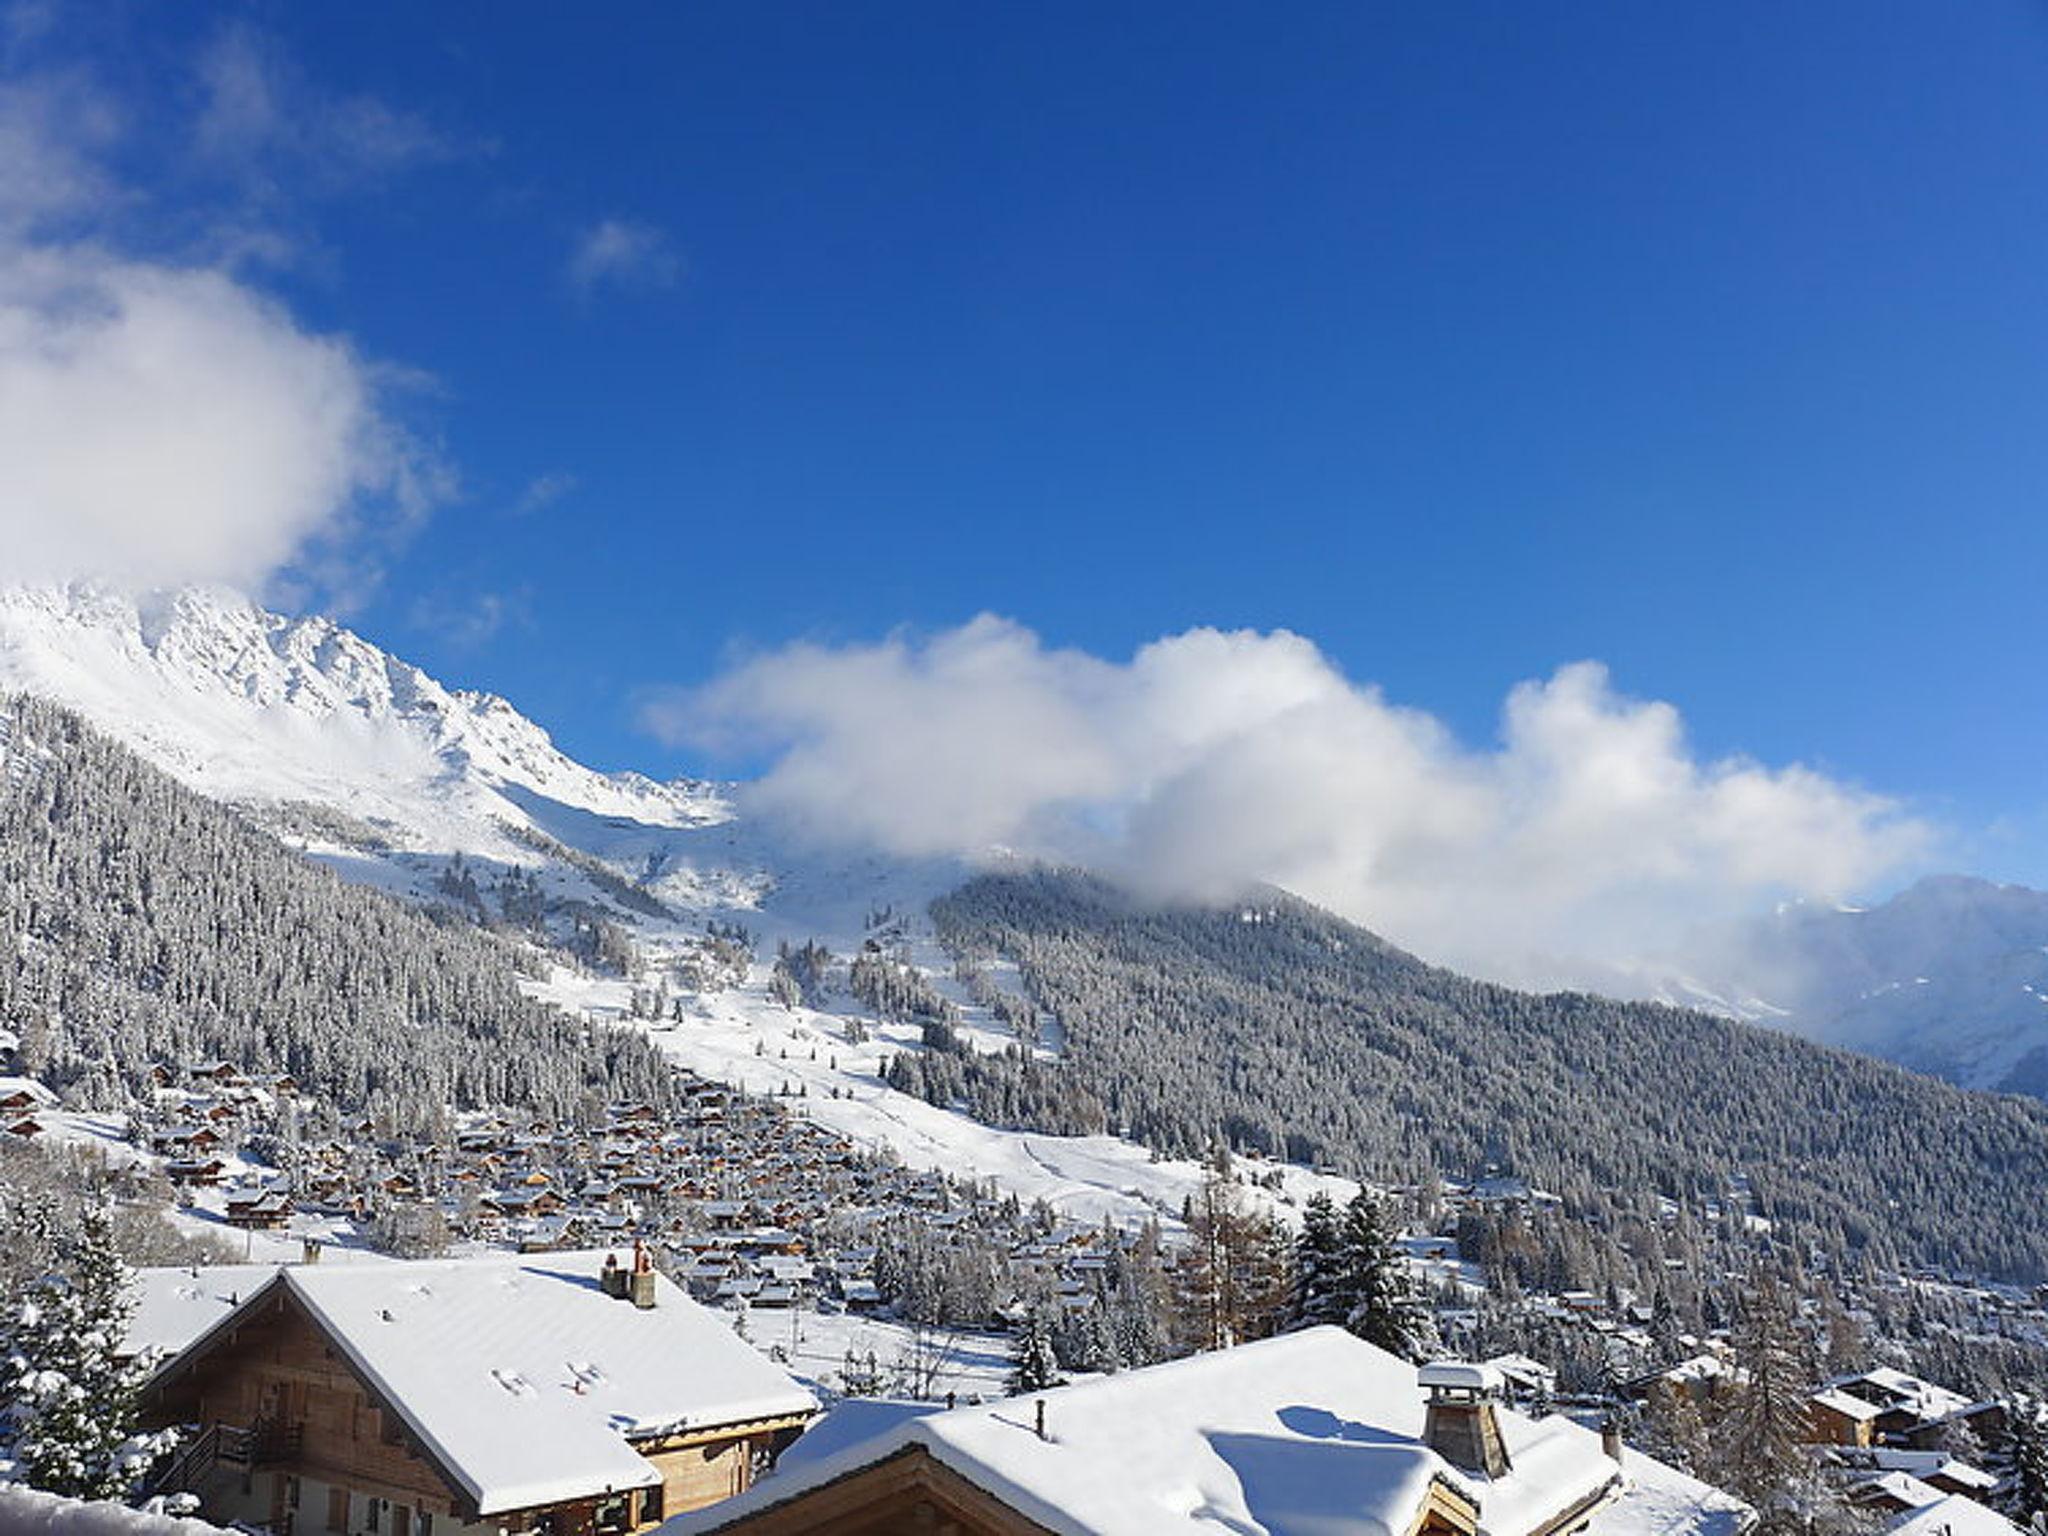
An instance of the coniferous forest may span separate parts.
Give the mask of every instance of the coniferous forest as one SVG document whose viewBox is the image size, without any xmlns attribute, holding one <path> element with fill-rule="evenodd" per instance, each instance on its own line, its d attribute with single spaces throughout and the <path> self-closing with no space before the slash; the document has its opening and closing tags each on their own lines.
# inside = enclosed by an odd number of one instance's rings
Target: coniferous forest
<svg viewBox="0 0 2048 1536">
<path fill-rule="evenodd" d="M 1778 1235 L 1817 1245 L 1841 1266 L 1935 1263 L 2029 1281 L 2048 1276 L 2048 1110 L 2035 1100 L 1966 1092 L 1891 1066 L 1696 1011 L 1568 993 L 1532 995 L 1426 965 L 1360 928 L 1277 892 L 1226 908 L 1148 905 L 1087 874 L 1047 872 L 982 877 L 933 905 L 940 935 L 958 955 L 1016 960 L 1036 1000 L 1064 1026 L 1066 1093 L 1017 1092 L 1054 1070 L 1011 1055 L 949 1060 L 946 1089 L 979 1109 L 1054 1103 L 1043 1129 L 1071 1130 L 1075 1103 L 1098 1107 L 1104 1125 L 1171 1152 L 1197 1152 L 1217 1142 L 1395 1181 L 1498 1167 L 1585 1205 L 1594 1192 L 1651 1207 L 1659 1196 L 1772 1222 Z"/>
<path fill-rule="evenodd" d="M 228 1059 L 248 1071 L 290 1073 L 315 1100 L 401 1131 L 439 1125 L 450 1109 L 512 1103 L 554 1116 L 608 1098 L 662 1099 L 669 1077 L 656 1050 L 640 1034 L 585 1026 L 521 994 L 514 948 L 465 921 L 443 921 L 321 869 L 225 808 L 194 794 L 59 707 L 24 696 L 0 703 L 0 1014 L 21 1031 L 20 1065 L 80 1102 L 111 1108 L 140 1088 L 151 1063 Z"/>
</svg>

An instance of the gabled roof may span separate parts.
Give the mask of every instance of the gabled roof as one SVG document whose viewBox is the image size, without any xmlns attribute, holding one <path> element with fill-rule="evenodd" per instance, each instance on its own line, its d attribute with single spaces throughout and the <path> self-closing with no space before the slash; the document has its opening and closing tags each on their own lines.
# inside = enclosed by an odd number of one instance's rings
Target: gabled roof
<svg viewBox="0 0 2048 1536">
<path fill-rule="evenodd" d="M 2001 1515 L 1960 1494 L 1949 1494 L 1932 1503 L 1906 1513 L 1885 1530 L 1884 1536 L 2021 1536 L 2020 1529 Z"/>
<path fill-rule="evenodd" d="M 1642 1479 L 1604 1454 L 1599 1436 L 1557 1416 L 1536 1421 L 1504 1409 L 1499 1416 L 1513 1466 L 1493 1481 L 1457 1471 L 1422 1442 L 1426 1407 L 1414 1366 L 1335 1328 L 1320 1328 L 1020 1398 L 912 1417 L 882 1415 L 880 1432 L 810 1457 L 799 1440 L 776 1473 L 736 1499 L 671 1520 L 662 1536 L 713 1532 L 917 1450 L 1035 1524 L 1053 1532 L 1153 1536 L 1315 1532 L 1322 1536 L 1406 1536 L 1435 1490 L 1478 1510 L 1478 1528 L 1489 1536 L 1529 1536 L 1574 1509 L 1593 1507 L 1596 1536 L 1735 1536 L 1749 1523 L 1745 1506 L 1671 1469 L 1637 1459 Z M 1036 1431 L 1039 1404 L 1045 1409 L 1045 1436 Z"/>
<path fill-rule="evenodd" d="M 646 1311 L 604 1294 L 597 1280 L 605 1255 L 597 1251 L 398 1263 L 286 1267 L 157 1374 L 161 1384 L 230 1333 L 236 1319 L 282 1294 L 329 1337 L 375 1394 L 402 1418 L 431 1460 L 485 1515 L 657 1483 L 658 1470 L 634 1449 L 632 1441 L 812 1413 L 817 1405 L 808 1391 L 664 1278 L 656 1277 L 657 1306 Z"/>
</svg>

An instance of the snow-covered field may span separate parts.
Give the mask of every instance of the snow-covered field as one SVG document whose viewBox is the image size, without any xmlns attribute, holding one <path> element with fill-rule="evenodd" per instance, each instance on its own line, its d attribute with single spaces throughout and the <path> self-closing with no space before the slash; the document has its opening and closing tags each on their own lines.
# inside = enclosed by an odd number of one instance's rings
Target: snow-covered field
<svg viewBox="0 0 2048 1536">
<path fill-rule="evenodd" d="M 1199 1162 L 1155 1158 L 1144 1146 L 1112 1136 L 1066 1137 L 992 1128 L 887 1087 L 880 1077 L 891 1055 L 917 1046 L 917 1028 L 864 1018 L 865 1042 L 850 1041 L 848 1025 L 857 1015 L 784 1008 L 767 995 L 764 968 L 757 965 L 745 986 L 684 1001 L 685 1021 L 651 1029 L 651 1036 L 676 1063 L 704 1077 L 761 1095 L 787 1095 L 792 1108 L 872 1149 L 888 1148 L 909 1167 L 943 1171 L 966 1179 L 988 1179 L 1027 1202 L 1041 1199 L 1069 1220 L 1134 1226 L 1155 1215 L 1171 1227 L 1205 1175 Z M 559 967 L 550 982 L 528 984 L 533 993 L 595 1018 L 618 1019 L 625 1013 L 632 988 L 624 982 L 580 976 Z M 1286 1214 L 1322 1187 L 1342 1202 L 1356 1192 L 1356 1183 L 1294 1166 L 1241 1161 L 1245 1172 L 1279 1177 L 1277 1192 L 1253 1186 L 1253 1196 Z M 983 1011 L 967 1006 L 963 1038 L 988 1037 L 992 1049 L 1008 1041 Z"/>
</svg>

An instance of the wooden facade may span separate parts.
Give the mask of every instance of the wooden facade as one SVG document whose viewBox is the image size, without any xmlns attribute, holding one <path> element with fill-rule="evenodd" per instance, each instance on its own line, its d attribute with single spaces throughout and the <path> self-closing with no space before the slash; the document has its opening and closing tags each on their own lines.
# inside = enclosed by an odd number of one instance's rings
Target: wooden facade
<svg viewBox="0 0 2048 1536">
<path fill-rule="evenodd" d="M 976 1483 L 933 1458 L 925 1446 L 913 1443 L 896 1453 L 780 1503 L 714 1527 L 719 1536 L 1052 1536 L 1050 1531 Z M 1476 1536 L 1479 1511 L 1466 1497 L 1441 1479 L 1432 1479 L 1402 1536 Z"/>
<path fill-rule="evenodd" d="M 660 1474 L 659 1486 L 605 1493 L 547 1507 L 482 1515 L 462 1485 L 392 1405 L 382 1402 L 342 1349 L 284 1286 L 275 1284 L 158 1375 L 144 1394 L 143 1415 L 146 1426 L 195 1425 L 227 1449 L 189 1468 L 185 1480 L 212 1520 L 266 1521 L 279 1536 L 326 1532 L 388 1536 L 446 1536 L 479 1531 L 585 1536 L 642 1531 L 670 1515 L 728 1498 L 750 1486 L 757 1461 L 769 1459 L 801 1431 L 803 1416 L 722 1425 L 634 1445 Z"/>
</svg>

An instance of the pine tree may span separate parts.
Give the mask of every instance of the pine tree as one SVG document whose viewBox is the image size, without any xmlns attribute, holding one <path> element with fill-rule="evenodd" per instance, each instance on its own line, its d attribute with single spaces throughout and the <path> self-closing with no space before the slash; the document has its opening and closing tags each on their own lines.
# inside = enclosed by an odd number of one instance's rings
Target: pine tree
<svg viewBox="0 0 2048 1536">
<path fill-rule="evenodd" d="M 2028 1526 L 2048 1513 L 2048 1402 L 2019 1394 L 2005 1404 L 2004 1429 L 1991 1455 L 1991 1468 L 2002 1478 L 1996 1493 L 1997 1508 L 2017 1525 Z"/>
<path fill-rule="evenodd" d="M 1052 1341 L 1052 1330 L 1043 1312 L 1033 1307 L 1026 1314 L 1013 1341 L 1013 1364 L 1008 1383 L 1012 1396 L 1045 1390 L 1061 1384 Z"/>
<path fill-rule="evenodd" d="M 1336 1300 L 1344 1307 L 1344 1325 L 1359 1337 L 1406 1359 L 1421 1360 L 1436 1343 L 1435 1332 L 1427 1307 L 1419 1297 L 1383 1217 L 1377 1198 L 1362 1189 L 1345 1210 L 1340 1232 L 1341 1258 Z"/>
<path fill-rule="evenodd" d="M 1682 1351 L 1682 1342 L 1674 1307 L 1667 1290 L 1660 1284 L 1655 1292 L 1649 1330 L 1660 1366 L 1668 1366 L 1677 1362 Z"/>
<path fill-rule="evenodd" d="M 133 1305 L 128 1296 L 129 1274 L 115 1245 L 110 1215 L 103 1207 L 84 1210 L 63 1270 L 31 1281 L 12 1314 L 6 1378 L 16 1458 L 30 1485 L 72 1497 L 102 1499 L 122 1497 L 167 1441 L 163 1436 L 137 1436 L 133 1429 L 136 1398 L 149 1370 L 146 1360 L 115 1361 Z"/>
<path fill-rule="evenodd" d="M 1298 1329 L 1324 1324 L 1344 1325 L 1347 1313 L 1338 1293 L 1342 1281 L 1343 1249 L 1338 1214 L 1330 1194 L 1319 1190 L 1305 1205 L 1302 1227 L 1295 1244 L 1295 1282 L 1288 1327 Z"/>
</svg>

